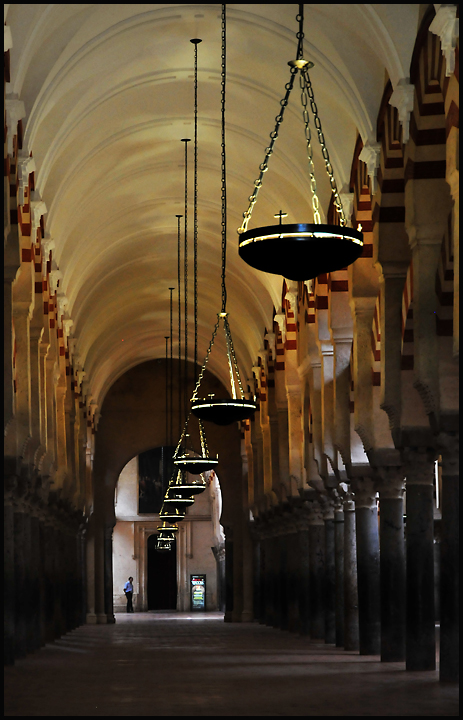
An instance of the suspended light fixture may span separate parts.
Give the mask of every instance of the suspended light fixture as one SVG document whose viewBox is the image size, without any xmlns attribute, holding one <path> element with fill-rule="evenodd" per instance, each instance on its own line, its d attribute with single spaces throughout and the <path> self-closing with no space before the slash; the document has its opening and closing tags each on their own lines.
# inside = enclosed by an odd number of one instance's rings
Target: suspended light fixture
<svg viewBox="0 0 463 720">
<path fill-rule="evenodd" d="M 204 362 L 202 366 L 192 398 L 191 410 L 196 417 L 220 425 L 227 425 L 237 421 L 250 418 L 256 410 L 256 406 L 254 402 L 245 398 L 234 349 L 226 308 L 226 301 L 227 297 L 225 280 L 226 264 L 226 249 L 227 217 L 226 194 L 226 165 L 225 142 L 225 92 L 226 70 L 226 6 L 222 5 L 221 85 L 221 216 L 222 238 L 222 306 Z M 199 389 L 205 370 L 219 327 L 222 322 L 225 335 L 231 386 L 231 398 L 216 398 L 212 395 L 207 399 L 198 398 Z M 235 382 L 235 376 L 240 392 L 238 397 Z"/>
<path fill-rule="evenodd" d="M 183 520 L 186 512 L 186 508 L 180 510 L 177 508 L 170 508 L 164 501 L 160 513 L 160 519 L 171 524 L 175 524 Z"/>
<path fill-rule="evenodd" d="M 178 533 L 178 526 L 174 525 L 168 525 L 164 522 L 158 530 L 158 539 L 169 540 L 171 541 L 175 539 L 176 533 Z"/>
<path fill-rule="evenodd" d="M 249 207 L 243 214 L 243 222 L 239 230 L 239 254 L 246 263 L 259 270 L 279 275 L 292 280 L 310 280 L 323 273 L 334 272 L 351 264 L 361 256 L 363 248 L 363 238 L 360 225 L 357 230 L 348 227 L 330 161 L 309 75 L 313 63 L 303 58 L 303 46 L 304 4 L 299 4 L 299 13 L 295 18 L 299 22 L 297 58 L 287 63 L 291 66 L 289 82 L 285 85 L 286 93 L 280 103 L 281 109 L 277 116 L 275 129 L 270 135 L 271 142 L 266 149 L 263 163 L 259 166 L 260 172 L 259 177 L 254 183 L 254 190 L 249 199 Z M 276 215 L 280 220 L 279 224 L 247 230 L 248 226 L 274 146 L 295 79 L 300 72 L 301 98 L 311 185 L 314 222 L 282 225 L 283 212 Z M 327 225 L 321 223 L 314 168 L 308 108 L 310 104 L 337 212 L 340 216 L 340 225 Z"/>
<path fill-rule="evenodd" d="M 187 355 L 188 341 L 188 254 L 187 231 L 187 209 L 188 205 L 187 188 L 187 166 L 186 143 L 185 146 L 185 242 L 184 246 L 185 322 L 185 408 L 186 422 L 174 455 L 174 465 L 179 469 L 172 493 L 180 486 L 186 489 L 192 485 L 201 493 L 206 487 L 203 477 L 198 483 L 188 483 L 186 476 L 187 472 L 198 475 L 218 465 L 218 458 L 209 455 L 205 433 L 201 420 L 199 420 L 199 431 L 201 450 L 201 455 L 190 448 L 186 448 L 182 444 L 189 437 L 187 431 L 191 413 L 187 411 L 188 375 Z M 203 40 L 195 38 L 190 41 L 194 46 L 194 224 L 194 270 L 193 274 L 194 282 L 194 364 L 195 382 L 197 371 L 197 338 L 198 304 L 197 279 L 197 241 L 198 231 L 197 208 L 197 152 L 198 148 L 197 129 L 198 121 L 197 80 L 198 72 L 197 49 L 198 45 Z"/>
<path fill-rule="evenodd" d="M 167 539 L 159 538 L 158 539 L 156 543 L 155 550 L 159 552 L 166 552 L 171 551 L 172 547 L 171 541 Z"/>
</svg>

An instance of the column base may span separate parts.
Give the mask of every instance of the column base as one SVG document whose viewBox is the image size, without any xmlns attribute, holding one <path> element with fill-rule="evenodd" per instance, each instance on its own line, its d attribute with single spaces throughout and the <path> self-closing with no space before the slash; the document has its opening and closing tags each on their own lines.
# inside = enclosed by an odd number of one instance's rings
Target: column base
<svg viewBox="0 0 463 720">
<path fill-rule="evenodd" d="M 108 620 L 107 618 L 108 616 L 107 615 L 102 613 L 98 613 L 96 616 L 97 620 L 97 624 L 107 624 Z"/>
<path fill-rule="evenodd" d="M 87 613 L 86 616 L 86 624 L 97 624 L 97 615 L 93 613 Z"/>
<path fill-rule="evenodd" d="M 253 622 L 253 613 L 249 611 L 243 611 L 241 614 L 241 622 L 245 622 L 245 623 L 249 622 Z"/>
</svg>

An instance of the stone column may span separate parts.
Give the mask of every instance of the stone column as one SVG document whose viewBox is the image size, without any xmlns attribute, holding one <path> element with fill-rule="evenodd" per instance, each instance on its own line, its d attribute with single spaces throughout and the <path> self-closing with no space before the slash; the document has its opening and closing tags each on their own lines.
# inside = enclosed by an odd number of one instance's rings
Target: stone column
<svg viewBox="0 0 463 720">
<path fill-rule="evenodd" d="M 334 534 L 335 556 L 335 642 L 337 647 L 344 647 L 344 516 L 342 500 L 336 491 L 334 510 Z"/>
<path fill-rule="evenodd" d="M 54 585 L 56 581 L 54 563 L 54 554 L 55 550 L 52 524 L 49 518 L 45 517 L 43 525 L 43 557 L 44 579 L 44 621 L 45 625 L 44 634 L 44 639 L 45 643 L 50 643 L 55 639 L 54 624 Z"/>
<path fill-rule="evenodd" d="M 459 678 L 459 523 L 459 433 L 453 434 L 441 434 L 439 447 L 442 455 L 442 495 L 441 499 L 442 519 L 440 590 L 440 681 L 458 682 Z"/>
<path fill-rule="evenodd" d="M 95 539 L 94 526 L 95 520 L 93 514 L 89 520 L 89 524 L 87 529 L 85 562 L 86 564 L 86 624 L 97 624 L 95 590 Z"/>
<path fill-rule="evenodd" d="M 291 516 L 288 522 L 288 533 L 286 537 L 287 545 L 287 606 L 288 620 L 287 629 L 291 632 L 298 632 L 300 627 L 299 606 L 300 589 L 299 586 L 299 567 L 300 561 L 298 543 L 298 535 L 294 517 L 295 516 Z"/>
<path fill-rule="evenodd" d="M 7 477 L 5 481 L 4 498 L 4 665 L 13 665 L 15 656 L 15 578 L 14 511 L 13 498 L 12 496 L 16 482 L 15 477 Z"/>
<path fill-rule="evenodd" d="M 309 551 L 309 526 L 307 514 L 304 510 L 298 513 L 296 524 L 297 531 L 298 567 L 298 595 L 299 633 L 306 636 L 310 635 L 310 585 L 309 576 L 310 572 Z"/>
<path fill-rule="evenodd" d="M 35 513 L 30 517 L 30 597 L 31 599 L 29 611 L 28 633 L 29 637 L 28 648 L 31 653 L 37 650 L 41 647 L 41 600 L 40 583 L 41 561 L 41 536 L 40 532 L 39 519 Z"/>
<path fill-rule="evenodd" d="M 357 561 L 355 504 L 353 492 L 349 488 L 345 494 L 343 506 L 344 522 L 344 646 L 345 650 L 359 650 L 359 626 L 358 603 L 357 572 Z"/>
<path fill-rule="evenodd" d="M 112 564 L 113 550 L 113 526 L 106 526 L 104 532 L 104 585 L 105 611 L 108 624 L 115 623 L 116 621 L 113 608 L 113 568 Z"/>
<path fill-rule="evenodd" d="M 355 510 L 357 554 L 358 613 L 359 617 L 359 651 L 361 655 L 373 655 L 380 654 L 380 606 L 379 543 L 378 520 L 376 498 L 376 489 L 371 477 L 354 477 L 352 481 L 352 487 L 355 493 Z"/>
<path fill-rule="evenodd" d="M 335 538 L 334 515 L 334 504 L 331 499 L 326 497 L 322 505 L 324 525 L 325 544 L 324 583 L 325 632 L 325 643 L 336 643 L 336 583 L 335 560 Z"/>
<path fill-rule="evenodd" d="M 324 639 L 325 635 L 324 579 L 325 561 L 325 552 L 324 523 L 320 506 L 318 501 L 312 501 L 309 517 L 309 556 L 310 568 L 309 572 L 310 594 L 310 635 L 312 639 Z"/>
<path fill-rule="evenodd" d="M 16 506 L 14 514 L 14 564 L 15 574 L 14 595 L 15 617 L 15 658 L 22 658 L 26 656 L 27 650 L 27 605 L 28 601 L 27 592 L 27 542 L 28 534 L 26 528 L 28 521 L 28 517 L 21 507 Z"/>
<path fill-rule="evenodd" d="M 405 546 L 403 512 L 404 473 L 402 467 L 390 465 L 377 467 L 378 480 L 376 486 L 379 490 L 380 530 L 380 590 L 381 628 L 381 662 L 401 662 L 405 660 L 405 638 L 406 634 L 405 611 L 406 586 L 405 577 Z"/>
<path fill-rule="evenodd" d="M 434 579 L 433 518 L 433 495 L 435 452 L 432 448 L 416 447 L 404 449 L 403 455 L 405 463 L 406 485 L 406 578 L 407 582 L 406 601 L 406 670 L 435 670 L 435 642 Z"/>
<path fill-rule="evenodd" d="M 285 521 L 280 520 L 276 538 L 278 549 L 278 557 L 279 565 L 277 579 L 277 614 L 275 626 L 283 630 L 288 629 L 288 556 L 287 530 Z"/>
<path fill-rule="evenodd" d="M 261 621 L 261 579 L 260 581 L 261 573 L 261 542 L 257 531 L 255 529 L 251 532 L 253 541 L 253 617 L 254 621 Z"/>
<path fill-rule="evenodd" d="M 231 622 L 234 604 L 234 593 L 233 570 L 234 559 L 233 554 L 233 528 L 229 526 L 224 527 L 225 539 L 225 609 L 224 622 Z"/>
</svg>

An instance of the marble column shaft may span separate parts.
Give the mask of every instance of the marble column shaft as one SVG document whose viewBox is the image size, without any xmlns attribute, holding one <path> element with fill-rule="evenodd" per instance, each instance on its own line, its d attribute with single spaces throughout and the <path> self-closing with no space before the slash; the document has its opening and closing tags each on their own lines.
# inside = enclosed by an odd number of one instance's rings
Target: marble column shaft
<svg viewBox="0 0 463 720">
<path fill-rule="evenodd" d="M 342 508 L 335 508 L 334 519 L 335 562 L 335 642 L 337 647 L 344 647 L 344 514 Z"/>
<path fill-rule="evenodd" d="M 357 557 L 355 519 L 355 505 L 352 492 L 348 492 L 345 497 L 343 509 L 344 509 L 344 650 L 359 650 L 359 627 L 358 604 L 357 571 Z"/>
<path fill-rule="evenodd" d="M 104 549 L 105 555 L 104 554 L 105 596 L 105 610 L 108 624 L 115 623 L 115 619 L 113 605 L 113 568 L 112 564 L 113 552 L 113 527 L 110 526 L 105 527 L 104 540 L 105 545 Z"/>
<path fill-rule="evenodd" d="M 14 550 L 15 582 L 12 591 L 14 594 L 15 616 L 15 658 L 22 658 L 26 656 L 27 650 L 27 542 L 28 534 L 26 528 L 28 520 L 26 513 L 16 510 L 14 514 Z"/>
<path fill-rule="evenodd" d="M 14 530 L 14 508 L 8 498 L 5 498 L 4 507 L 4 665 L 10 665 L 14 664 L 15 650 L 15 585 Z"/>
<path fill-rule="evenodd" d="M 309 543 L 309 534 L 308 525 L 305 521 L 298 523 L 298 552 L 299 560 L 298 564 L 299 586 L 298 598 L 299 602 L 299 633 L 302 635 L 310 635 L 310 578 Z"/>
<path fill-rule="evenodd" d="M 433 499 L 434 465 L 434 451 L 423 448 L 407 449 L 404 454 L 406 458 L 406 575 L 407 582 L 406 601 L 406 670 L 435 670 L 435 620 L 434 597 Z"/>
<path fill-rule="evenodd" d="M 325 610 L 325 643 L 336 643 L 336 582 L 335 559 L 335 540 L 334 517 L 325 518 L 325 558 L 324 581 L 324 592 L 325 600 L 324 604 Z"/>
<path fill-rule="evenodd" d="M 377 485 L 379 491 L 380 525 L 380 579 L 381 639 L 381 662 L 401 662 L 405 660 L 406 614 L 405 610 L 406 588 L 404 523 L 403 518 L 403 494 L 404 484 L 402 467 L 397 466 L 384 466 L 377 469 L 380 479 Z"/>
<path fill-rule="evenodd" d="M 325 635 L 324 576 L 325 551 L 324 524 L 320 514 L 319 518 L 310 520 L 309 531 L 309 557 L 310 567 L 309 572 L 310 624 L 310 635 L 312 639 L 324 639 Z"/>
<path fill-rule="evenodd" d="M 355 494 L 355 512 L 357 555 L 358 611 L 359 619 L 359 655 L 373 655 L 380 654 L 381 631 L 380 626 L 380 573 L 378 518 L 376 500 L 376 491 L 372 478 L 353 478 L 352 483 Z"/>
<path fill-rule="evenodd" d="M 459 448 L 458 443 L 459 435 L 447 435 L 444 439 L 445 443 L 441 450 L 442 454 L 442 494 L 441 499 L 442 523 L 440 589 L 440 680 L 446 682 L 458 682 L 459 678 L 459 528 Z"/>
<path fill-rule="evenodd" d="M 299 585 L 299 567 L 300 561 L 298 543 L 298 534 L 294 526 L 292 533 L 290 531 L 287 537 L 288 549 L 288 565 L 287 592 L 288 614 L 288 630 L 291 632 L 299 632 L 300 623 L 299 610 L 299 596 L 300 592 Z"/>
</svg>

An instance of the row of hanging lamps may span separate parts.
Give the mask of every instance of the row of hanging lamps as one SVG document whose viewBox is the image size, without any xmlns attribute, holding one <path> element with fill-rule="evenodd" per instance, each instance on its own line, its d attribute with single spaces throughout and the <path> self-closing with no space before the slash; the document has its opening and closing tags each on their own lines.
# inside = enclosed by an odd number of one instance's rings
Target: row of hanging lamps
<svg viewBox="0 0 463 720">
<path fill-rule="evenodd" d="M 233 344 L 226 307 L 227 296 L 225 279 L 226 271 L 227 214 L 226 195 L 226 165 L 225 142 L 225 95 L 226 73 L 226 6 L 222 5 L 221 23 L 222 31 L 221 58 L 221 217 L 222 239 L 222 305 L 207 353 L 200 372 L 192 398 L 191 410 L 194 415 L 200 419 L 220 425 L 227 425 L 234 422 L 250 418 L 256 410 L 255 403 L 245 398 Z M 197 397 L 206 366 L 220 325 L 223 324 L 226 342 L 228 363 L 230 375 L 231 398 L 216 398 L 211 394 L 208 399 Z M 239 386 L 239 394 L 235 386 Z"/>
<path fill-rule="evenodd" d="M 197 267 L 197 247 L 198 229 L 197 204 L 198 191 L 197 187 L 198 155 L 198 102 L 197 98 L 198 76 L 198 45 L 203 40 L 195 38 L 190 41 L 194 46 L 194 201 L 193 205 L 194 227 L 194 270 L 193 274 L 194 284 L 194 378 L 196 383 L 197 367 L 197 338 L 198 316 Z M 204 427 L 201 420 L 198 421 L 201 453 L 197 453 L 190 448 L 185 447 L 181 451 L 181 445 L 189 436 L 186 431 L 190 420 L 190 412 L 186 418 L 185 428 L 180 439 L 179 445 L 174 456 L 174 464 L 180 470 L 196 475 L 200 475 L 206 471 L 214 468 L 218 463 L 218 458 L 209 455 Z M 185 303 L 185 326 L 187 323 L 187 307 Z M 185 260 L 185 277 L 187 277 L 187 260 Z M 201 492 L 206 486 L 202 478 L 201 488 Z M 187 258 L 187 245 L 185 241 L 185 258 Z M 185 386 L 185 401 L 187 390 L 187 380 Z M 185 196 L 185 215 L 186 211 L 187 200 Z M 185 338 L 185 346 L 187 341 Z"/>
<path fill-rule="evenodd" d="M 183 397 L 184 403 L 185 424 L 173 457 L 175 470 L 168 487 L 160 514 L 161 519 L 174 523 L 181 521 L 184 517 L 187 507 L 193 505 L 195 496 L 205 490 L 206 484 L 202 473 L 218 465 L 218 459 L 209 456 L 203 423 L 198 420 L 201 451 L 201 455 L 188 446 L 189 441 L 188 426 L 191 417 L 187 407 L 188 377 L 188 232 L 187 213 L 188 203 L 187 144 L 191 140 L 184 137 L 185 149 L 185 186 L 184 235 L 184 393 Z M 192 39 L 195 51 L 195 99 L 194 180 L 194 344 L 194 364 L 196 381 L 197 351 L 197 191 L 197 46 L 202 40 Z M 179 420 L 181 428 L 182 402 L 181 389 L 182 385 L 181 372 L 181 332 L 180 263 L 181 246 L 180 239 L 180 220 L 183 215 L 177 215 L 178 223 L 178 272 L 179 294 L 178 298 L 179 316 Z M 189 479 L 189 473 L 198 479 L 193 480 Z"/>
<path fill-rule="evenodd" d="M 243 222 L 239 230 L 239 254 L 246 263 L 259 270 L 279 275 L 292 280 L 305 280 L 312 279 L 323 273 L 333 272 L 346 267 L 359 258 L 363 249 L 363 238 L 360 225 L 357 230 L 348 227 L 330 161 L 309 75 L 313 63 L 303 58 L 304 20 L 304 4 L 299 4 L 299 14 L 295 17 L 300 26 L 297 35 L 298 43 L 296 60 L 290 61 L 290 81 L 285 85 L 286 95 L 280 102 L 280 110 L 277 116 L 275 129 L 270 135 L 271 142 L 266 149 L 264 161 L 259 167 L 260 171 L 259 178 L 255 181 L 253 193 L 249 198 L 249 207 L 243 214 Z M 314 222 L 282 225 L 282 211 L 273 217 L 279 217 L 279 224 L 251 229 L 247 229 L 275 143 L 295 79 L 299 72 L 302 108 L 310 176 Z M 321 223 L 314 168 L 308 109 L 309 104 L 313 114 L 314 122 L 328 175 L 336 209 L 340 216 L 340 225 L 327 225 Z"/>
</svg>

